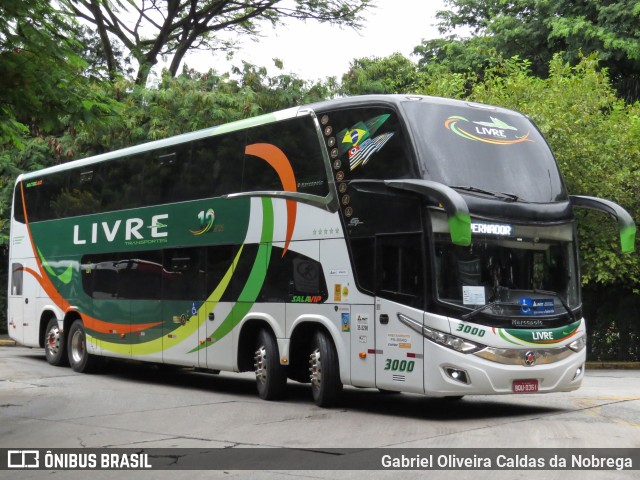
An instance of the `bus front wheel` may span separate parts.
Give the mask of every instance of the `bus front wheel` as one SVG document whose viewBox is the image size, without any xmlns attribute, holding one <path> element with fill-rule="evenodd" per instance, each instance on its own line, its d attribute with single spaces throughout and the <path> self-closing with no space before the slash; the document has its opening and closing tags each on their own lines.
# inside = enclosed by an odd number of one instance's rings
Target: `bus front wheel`
<svg viewBox="0 0 640 480">
<path fill-rule="evenodd" d="M 254 356 L 254 369 L 256 377 L 256 383 L 259 396 L 265 400 L 275 400 L 281 398 L 284 394 L 286 386 L 287 378 L 284 368 L 280 363 L 278 353 L 278 348 L 276 340 L 273 335 L 263 328 L 258 334 Z"/>
<path fill-rule="evenodd" d="M 94 370 L 97 359 L 95 356 L 89 354 L 86 347 L 86 335 L 82 320 L 78 319 L 73 322 L 67 334 L 68 344 L 67 342 L 68 359 L 71 367 L 75 372 L 82 373 L 88 373 Z"/>
<path fill-rule="evenodd" d="M 340 378 L 338 359 L 334 344 L 329 336 L 321 331 L 317 331 L 313 337 L 311 351 L 309 358 L 309 369 L 313 399 L 315 404 L 320 407 L 332 407 L 337 403 L 343 388 Z"/>
<path fill-rule="evenodd" d="M 48 323 L 46 328 L 44 340 L 45 356 L 48 363 L 54 366 L 64 366 L 68 365 L 68 361 L 64 336 L 58 325 L 58 320 L 55 318 L 51 318 Z"/>
</svg>

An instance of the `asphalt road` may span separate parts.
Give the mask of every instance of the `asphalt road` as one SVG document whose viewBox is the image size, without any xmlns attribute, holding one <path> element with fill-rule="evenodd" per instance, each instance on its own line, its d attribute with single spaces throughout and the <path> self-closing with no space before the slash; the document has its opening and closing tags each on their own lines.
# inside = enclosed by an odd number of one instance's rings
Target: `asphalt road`
<svg viewBox="0 0 640 480">
<path fill-rule="evenodd" d="M 582 388 L 575 392 L 558 394 L 468 397 L 458 402 L 436 400 L 412 394 L 383 394 L 376 391 L 346 387 L 341 405 L 331 410 L 318 408 L 312 402 L 309 386 L 289 382 L 287 399 L 277 402 L 262 402 L 257 396 L 252 374 L 229 374 L 213 375 L 185 370 L 176 371 L 134 363 L 112 362 L 98 374 L 86 375 L 47 364 L 42 350 L 3 346 L 0 350 L 0 448 L 175 448 L 219 448 L 288 447 L 308 449 L 341 448 L 640 448 L 640 370 L 588 370 Z M 546 479 L 639 478 L 640 471 L 565 472 L 561 471 L 406 472 L 316 471 L 213 471 L 171 472 L 165 471 L 125 473 L 127 478 L 329 478 L 481 478 L 504 479 L 542 477 Z M 28 472 L 0 471 L 0 478 L 87 478 L 87 472 Z M 90 478 L 122 478 L 123 472 L 93 471 Z"/>
</svg>

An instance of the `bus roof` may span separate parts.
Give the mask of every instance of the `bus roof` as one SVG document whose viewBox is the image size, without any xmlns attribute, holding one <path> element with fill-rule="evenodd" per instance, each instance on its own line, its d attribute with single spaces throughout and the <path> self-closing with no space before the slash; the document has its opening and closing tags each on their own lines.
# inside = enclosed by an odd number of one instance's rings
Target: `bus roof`
<svg viewBox="0 0 640 480">
<path fill-rule="evenodd" d="M 89 157 L 68 162 L 36 171 L 28 172 L 19 175 L 16 182 L 98 163 L 112 159 L 188 142 L 208 137 L 288 119 L 307 114 L 312 111 L 322 113 L 326 111 L 368 106 L 385 106 L 399 108 L 402 103 L 411 102 L 423 102 L 436 105 L 470 106 L 495 112 L 503 112 L 518 113 L 513 111 L 499 107 L 452 99 L 420 95 L 396 94 L 380 94 L 378 95 L 365 95 L 328 100 L 282 110 L 221 125 L 136 145 Z"/>
</svg>

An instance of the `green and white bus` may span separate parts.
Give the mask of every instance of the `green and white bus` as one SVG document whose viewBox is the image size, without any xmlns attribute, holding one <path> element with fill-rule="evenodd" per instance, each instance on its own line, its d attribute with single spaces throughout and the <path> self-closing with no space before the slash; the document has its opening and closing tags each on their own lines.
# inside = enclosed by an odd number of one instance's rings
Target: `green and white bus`
<svg viewBox="0 0 640 480">
<path fill-rule="evenodd" d="M 574 206 L 601 209 L 618 220 L 623 251 L 634 250 L 635 224 L 627 211 L 607 200 L 568 195 L 552 153 L 537 128 L 522 114 L 497 107 L 423 96 L 382 95 L 339 99 L 300 107 L 132 147 L 20 175 L 16 183 L 11 226 L 8 324 L 11 337 L 25 346 L 42 347 L 52 365 L 70 365 L 77 373 L 95 369 L 101 356 L 200 368 L 209 371 L 255 372 L 258 394 L 265 399 L 278 399 L 285 393 L 287 380 L 310 382 L 315 403 L 331 407 L 345 385 L 456 398 L 466 395 L 571 391 L 581 386 L 586 355 L 586 330 L 582 314 Z"/>
</svg>

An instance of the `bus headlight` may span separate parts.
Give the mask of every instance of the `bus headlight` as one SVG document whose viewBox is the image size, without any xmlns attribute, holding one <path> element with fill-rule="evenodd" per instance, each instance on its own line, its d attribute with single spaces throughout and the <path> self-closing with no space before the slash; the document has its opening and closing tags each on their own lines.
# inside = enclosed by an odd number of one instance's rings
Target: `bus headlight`
<svg viewBox="0 0 640 480">
<path fill-rule="evenodd" d="M 419 333 L 432 342 L 462 353 L 468 354 L 476 352 L 485 348 L 484 345 L 477 344 L 468 340 L 427 327 L 405 315 L 398 313 L 397 315 L 400 322 Z"/>
<path fill-rule="evenodd" d="M 424 337 L 438 344 L 462 353 L 468 354 L 476 352 L 484 348 L 484 346 L 456 336 L 442 332 L 423 326 L 422 330 Z"/>
<path fill-rule="evenodd" d="M 582 350 L 586 347 L 586 335 L 582 335 L 582 336 L 567 346 L 571 349 L 576 352 L 580 352 Z"/>
</svg>

